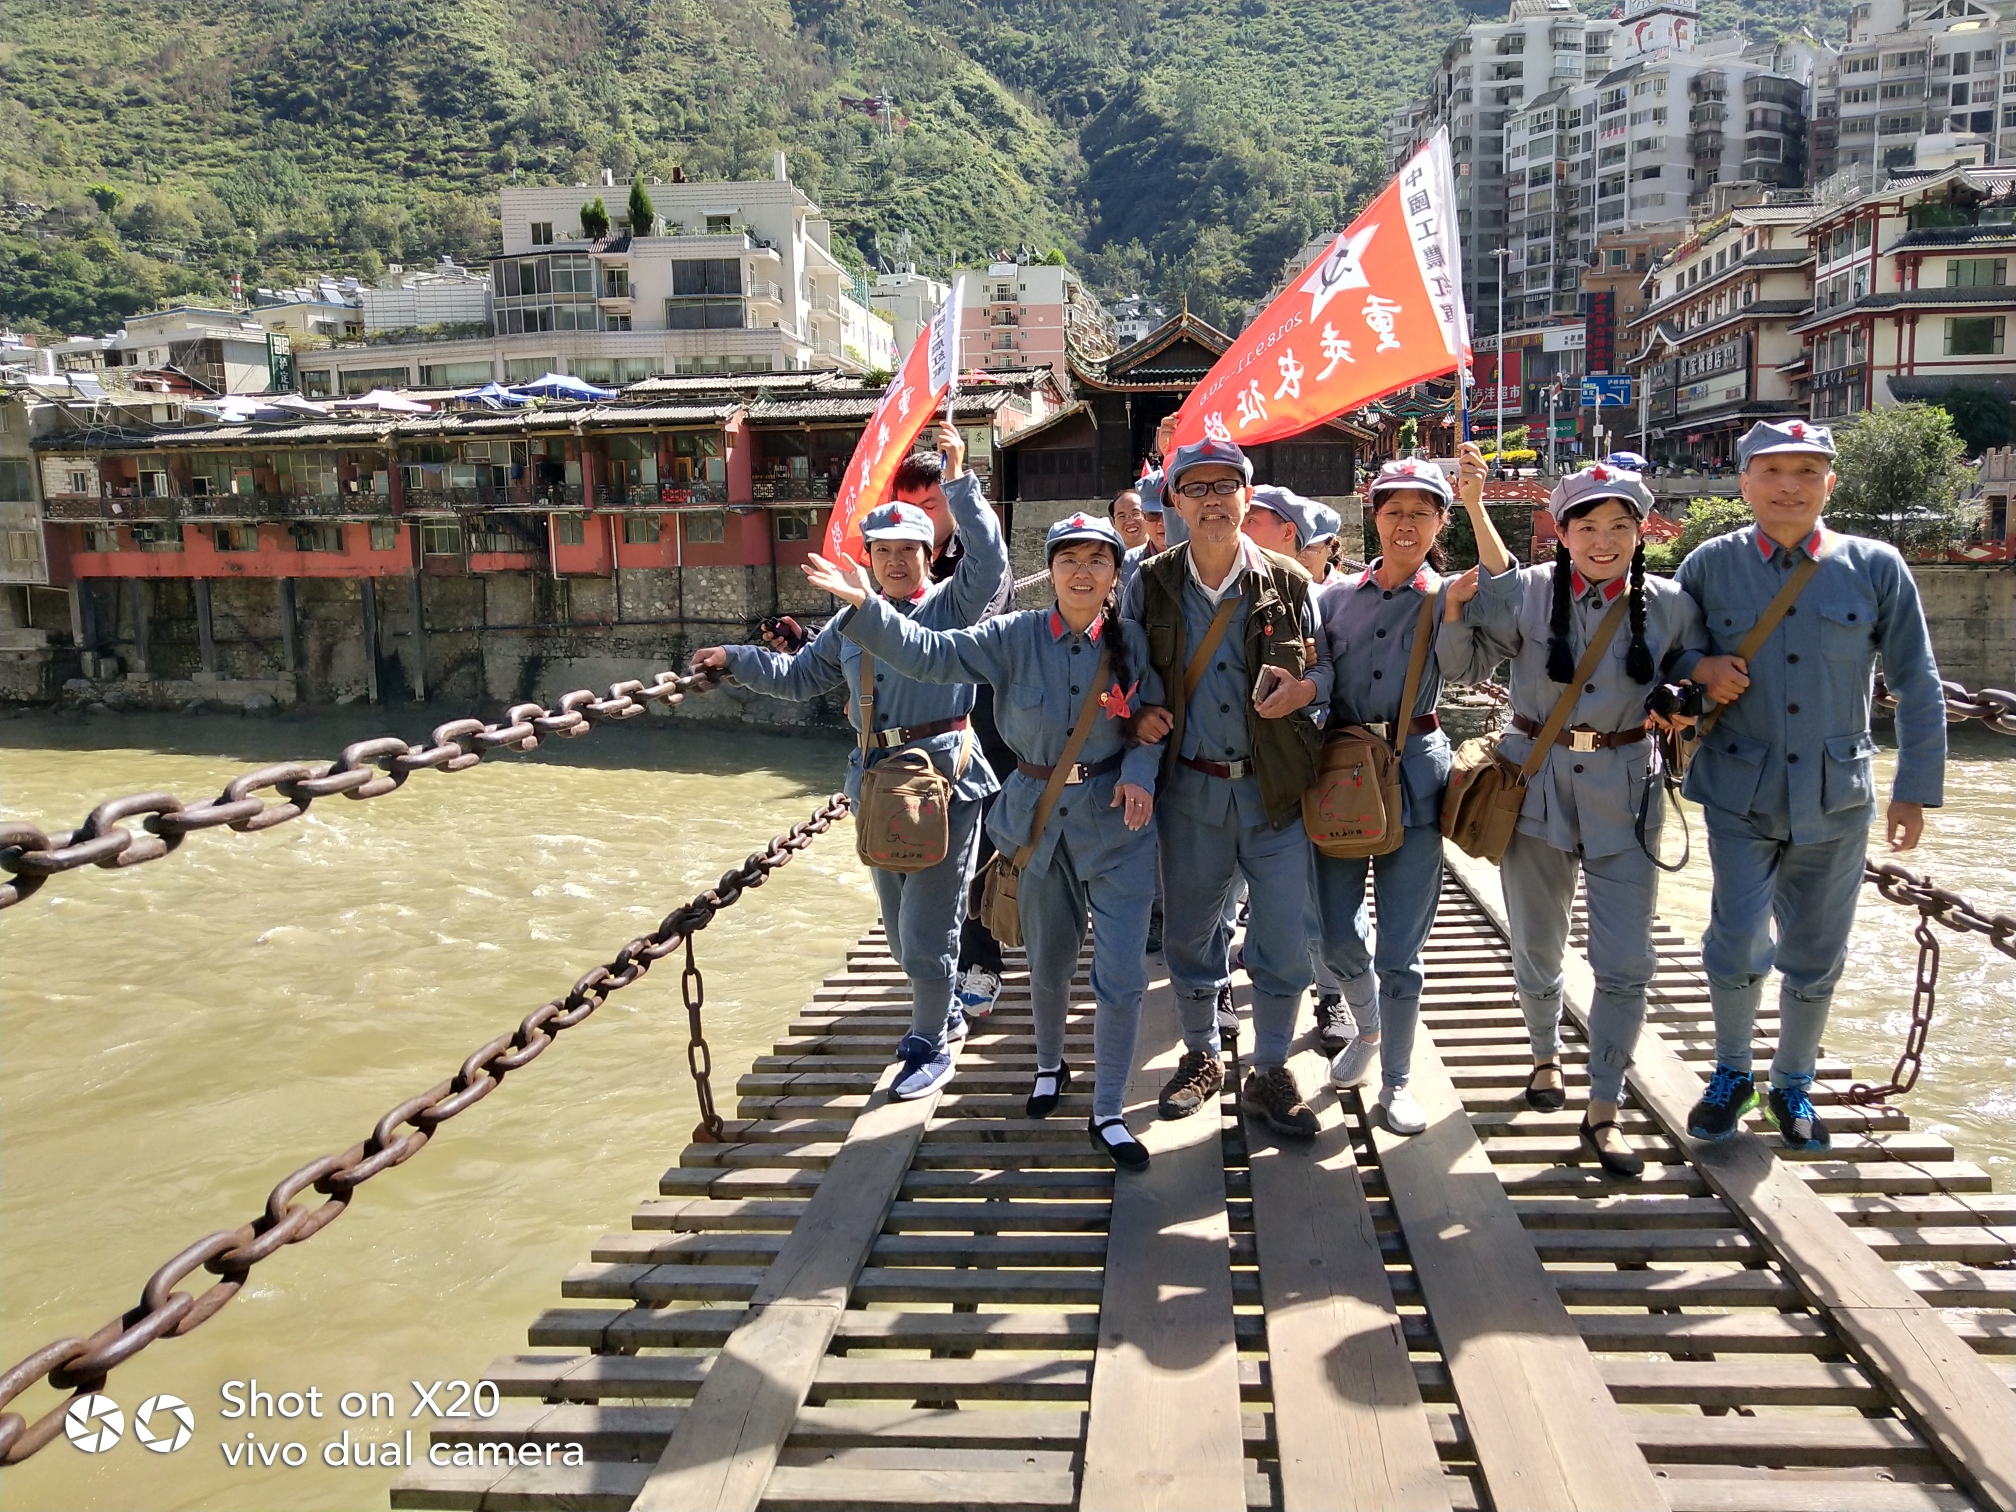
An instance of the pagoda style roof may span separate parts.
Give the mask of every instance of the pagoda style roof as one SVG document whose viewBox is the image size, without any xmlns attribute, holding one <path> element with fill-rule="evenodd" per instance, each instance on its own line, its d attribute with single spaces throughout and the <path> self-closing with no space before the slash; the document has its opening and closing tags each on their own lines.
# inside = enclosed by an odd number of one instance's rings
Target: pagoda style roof
<svg viewBox="0 0 2016 1512">
<path fill-rule="evenodd" d="M 1075 354 L 1068 355 L 1073 380 L 1085 389 L 1126 392 L 1153 391 L 1186 393 L 1201 380 L 1232 343 L 1232 337 L 1184 309 L 1135 343 L 1098 362 L 1080 360 Z"/>
</svg>

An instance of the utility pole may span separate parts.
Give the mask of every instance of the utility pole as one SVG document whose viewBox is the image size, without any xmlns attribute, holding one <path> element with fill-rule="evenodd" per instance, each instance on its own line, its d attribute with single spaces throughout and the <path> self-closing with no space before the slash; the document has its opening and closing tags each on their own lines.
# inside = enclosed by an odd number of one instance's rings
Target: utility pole
<svg viewBox="0 0 2016 1512">
<path fill-rule="evenodd" d="M 1548 399 L 1548 471 L 1551 476 L 1558 476 L 1558 468 L 1556 462 L 1556 411 L 1561 392 L 1561 383 L 1558 377 L 1550 385 Z"/>
</svg>

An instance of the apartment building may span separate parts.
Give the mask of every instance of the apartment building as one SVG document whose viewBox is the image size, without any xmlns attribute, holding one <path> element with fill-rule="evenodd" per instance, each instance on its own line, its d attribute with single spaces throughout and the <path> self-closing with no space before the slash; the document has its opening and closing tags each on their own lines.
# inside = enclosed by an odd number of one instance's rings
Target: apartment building
<svg viewBox="0 0 2016 1512">
<path fill-rule="evenodd" d="M 527 380 L 554 370 L 615 387 L 656 375 L 717 375 L 831 368 L 858 373 L 892 365 L 895 340 L 888 318 L 868 308 L 868 291 L 831 248 L 831 224 L 790 178 L 781 152 L 770 179 L 652 184 L 654 225 L 634 228 L 622 222 L 627 188 L 613 184 L 506 188 L 501 192 L 502 254 L 490 268 L 494 335 L 454 340 L 372 343 L 319 350 L 300 364 L 300 389 L 311 396 L 359 393 L 378 387 L 452 388 Z M 612 220 L 609 236 L 590 238 L 581 224 L 583 208 L 601 199 Z"/>
<path fill-rule="evenodd" d="M 1792 328 L 1810 346 L 1810 415 L 1828 419 L 1903 402 L 1935 398 L 1953 387 L 1982 387 L 2016 400 L 2016 348 L 2010 345 L 2016 308 L 2016 167 L 1957 167 L 1887 176 L 1881 187 L 1836 202 L 1808 220 L 1802 231 L 1814 257 L 1811 311 Z"/>
<path fill-rule="evenodd" d="M 1808 87 L 1824 52 L 1817 45 L 1795 42 L 1752 43 L 1736 32 L 1700 37 L 1694 0 L 1631 0 L 1614 19 L 1586 18 L 1563 0 L 1516 0 L 1505 22 L 1474 22 L 1444 55 L 1430 94 L 1403 107 L 1387 120 L 1387 142 L 1396 163 L 1441 125 L 1451 130 L 1464 246 L 1466 292 L 1477 332 L 1496 330 L 1500 293 L 1507 330 L 1566 325 L 1582 312 L 1581 274 L 1604 235 L 1653 230 L 1680 231 L 1714 185 L 1748 180 L 1770 188 L 1806 182 L 1805 123 Z"/>
<path fill-rule="evenodd" d="M 1874 188 L 1885 170 L 1919 166 L 1915 147 L 1922 136 L 1952 134 L 1981 145 L 1984 165 L 2016 163 L 2016 4 L 2009 0 L 1938 0 L 1929 6 L 1905 0 L 1863 0 L 1851 9 L 1847 42 L 1817 80 L 1812 149 L 1816 179 L 1851 171 L 1866 188 Z"/>
<path fill-rule="evenodd" d="M 899 362 L 906 356 L 951 291 L 949 285 L 921 273 L 910 263 L 900 263 L 891 271 L 878 274 L 871 292 L 872 305 L 891 323 L 894 345 Z"/>
<path fill-rule="evenodd" d="M 1600 79 L 1611 72 L 1624 47 L 1625 21 L 1587 17 L 1569 0 L 1514 0 L 1504 21 L 1474 20 L 1443 53 L 1424 96 L 1405 105 L 1387 119 L 1386 143 L 1394 171 L 1441 127 L 1449 128 L 1456 179 L 1465 293 L 1475 332 L 1488 335 L 1496 330 L 1500 261 L 1494 254 L 1505 245 L 1510 231 L 1507 202 L 1513 179 L 1507 159 L 1508 122 L 1548 93 Z M 1517 179 L 1526 199 L 1528 164 L 1521 162 Z M 1633 15 L 1646 8 L 1643 0 L 1634 0 Z M 1518 292 L 1525 293 L 1524 263 Z"/>
<path fill-rule="evenodd" d="M 1100 360 L 1115 349 L 1111 318 L 1074 272 L 1064 264 L 999 261 L 980 269 L 966 269 L 961 322 L 961 367 L 1005 369 L 1048 367 L 1064 384 L 1069 382 L 1067 353 L 1075 350 L 1085 360 Z"/>
<path fill-rule="evenodd" d="M 1793 202 L 1741 205 L 1697 227 L 1654 265 L 1644 280 L 1640 315 L 1623 330 L 1620 368 L 1633 374 L 1639 397 L 1635 426 L 1623 423 L 1643 452 L 1665 466 L 1723 466 L 1733 461 L 1737 438 L 1758 420 L 1806 414 L 1806 348 L 1796 328 L 1811 309 L 1814 255 L 1804 229 L 1814 210 L 1804 192 L 1793 191 Z"/>
<path fill-rule="evenodd" d="M 68 368 L 122 368 L 173 374 L 215 394 L 253 394 L 282 391 L 293 387 L 291 336 L 285 331 L 271 331 L 241 310 L 177 305 L 129 318 L 118 333 L 108 338 L 61 344 Z"/>
</svg>

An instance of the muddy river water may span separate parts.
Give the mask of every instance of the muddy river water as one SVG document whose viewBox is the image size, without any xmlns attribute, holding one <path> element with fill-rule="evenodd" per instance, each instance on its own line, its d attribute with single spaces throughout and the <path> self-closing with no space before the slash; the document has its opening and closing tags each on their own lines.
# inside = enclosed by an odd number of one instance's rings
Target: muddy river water
<svg viewBox="0 0 2016 1512">
<path fill-rule="evenodd" d="M 711 881 L 836 788 L 846 748 L 836 740 L 744 734 L 656 718 L 450 778 L 428 772 L 378 802 L 320 801 L 306 818 L 264 835 L 198 834 L 162 863 L 62 877 L 0 921 L 0 1347 L 5 1363 L 52 1338 L 95 1328 L 133 1302 L 147 1273 L 184 1243 L 252 1216 L 279 1175 L 361 1138 L 386 1107 L 448 1075 L 464 1056 Z M 331 1441 L 426 1445 L 425 1390 L 443 1407 L 498 1354 L 525 1349 L 524 1328 L 600 1234 L 621 1228 L 686 1142 L 696 1118 L 675 963 L 665 963 L 448 1127 L 413 1162 L 370 1183 L 339 1223 L 260 1267 L 243 1295 L 188 1338 L 158 1344 L 111 1378 L 130 1430 L 111 1451 L 87 1456 L 60 1442 L 5 1477 L 10 1510 L 383 1508 L 396 1470 L 327 1464 Z M 0 721 L 0 813 L 72 825 L 103 796 L 158 787 L 194 798 L 255 762 L 322 757 L 366 733 L 423 734 L 425 716 L 356 710 L 280 721 L 126 716 Z M 700 936 L 709 1027 L 722 1099 L 874 915 L 872 892 L 840 826 Z M 1911 1113 L 2016 1187 L 2016 962 L 1944 931 L 1940 1011 Z M 2016 742 L 1961 730 L 1943 808 L 1912 865 L 1990 908 L 2016 909 Z M 1871 1073 L 1888 1070 L 1908 1019 L 1913 916 L 1868 891 L 1827 1044 Z M 193 1409 L 195 1438 L 173 1454 L 148 1453 L 129 1427 L 136 1406 L 163 1392 Z M 1706 857 L 1665 884 L 1661 911 L 1692 936 L 1706 916 Z M 244 1415 L 256 1388 L 300 1416 Z"/>
</svg>

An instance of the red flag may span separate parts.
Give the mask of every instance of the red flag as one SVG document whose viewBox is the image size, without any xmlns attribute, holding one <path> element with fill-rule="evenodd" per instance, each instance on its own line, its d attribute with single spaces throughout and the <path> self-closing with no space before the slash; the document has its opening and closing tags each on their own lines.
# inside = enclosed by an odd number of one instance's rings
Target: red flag
<svg viewBox="0 0 2016 1512">
<path fill-rule="evenodd" d="M 1446 131 L 1438 131 L 1359 217 L 1250 324 L 1188 397 L 1178 413 L 1174 443 L 1187 444 L 1211 436 L 1245 446 L 1287 437 L 1405 386 L 1467 366 L 1470 348 L 1462 296 L 1454 185 Z"/>
<path fill-rule="evenodd" d="M 859 526 L 868 512 L 887 501 L 891 478 L 922 428 L 956 387 L 962 280 L 957 283 L 911 349 L 899 374 L 890 383 L 864 430 L 849 463 L 826 530 L 824 555 L 830 560 L 864 559 Z"/>
</svg>

